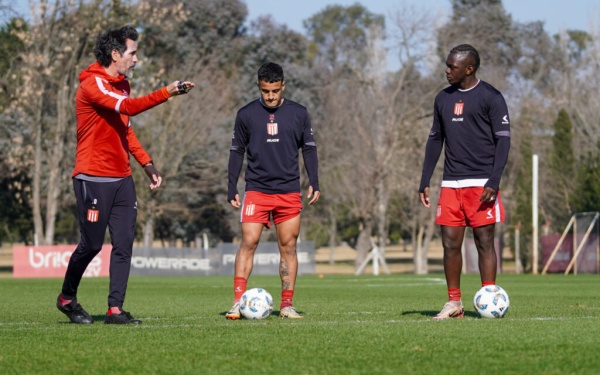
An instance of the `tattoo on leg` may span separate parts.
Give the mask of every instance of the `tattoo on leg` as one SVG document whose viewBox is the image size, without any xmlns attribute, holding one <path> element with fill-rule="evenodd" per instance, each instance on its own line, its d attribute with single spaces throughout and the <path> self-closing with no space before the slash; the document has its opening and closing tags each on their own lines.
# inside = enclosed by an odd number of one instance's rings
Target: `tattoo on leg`
<svg viewBox="0 0 600 375">
<path fill-rule="evenodd" d="M 290 288 L 290 282 L 288 279 L 289 273 L 287 265 L 284 261 L 280 261 L 280 273 L 282 284 L 282 289 L 286 290 Z"/>
<path fill-rule="evenodd" d="M 287 265 L 282 261 L 280 264 L 280 273 L 282 277 L 285 276 L 289 276 L 289 273 Z"/>
</svg>

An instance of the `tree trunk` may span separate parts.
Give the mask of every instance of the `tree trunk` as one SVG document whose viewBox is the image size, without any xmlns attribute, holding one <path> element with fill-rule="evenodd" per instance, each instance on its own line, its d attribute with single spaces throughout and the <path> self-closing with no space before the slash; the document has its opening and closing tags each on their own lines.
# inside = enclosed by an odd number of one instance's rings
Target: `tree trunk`
<svg viewBox="0 0 600 375">
<path fill-rule="evenodd" d="M 152 247 L 154 231 L 154 205 L 153 200 L 147 202 L 146 209 L 146 217 L 143 228 L 143 248 L 150 248 Z"/>
<path fill-rule="evenodd" d="M 415 268 L 414 272 L 417 274 L 426 274 L 425 270 L 427 264 L 423 265 L 423 258 L 422 253 L 424 252 L 423 245 L 423 237 L 424 229 L 422 225 L 419 225 L 417 230 L 414 251 L 414 264 Z"/>
<path fill-rule="evenodd" d="M 36 117 L 35 116 L 34 156 L 32 186 L 32 209 L 34 229 L 34 245 L 45 245 L 44 229 L 42 217 L 41 198 L 42 160 L 42 113 L 43 98 L 40 97 L 38 101 Z"/>
<path fill-rule="evenodd" d="M 415 274 L 428 274 L 428 248 L 434 233 L 435 227 L 435 218 L 436 217 L 432 216 L 428 219 L 426 227 L 421 224 L 418 224 L 418 229 L 415 247 L 414 257 L 415 269 Z"/>
<path fill-rule="evenodd" d="M 367 256 L 368 252 L 372 247 L 372 243 L 371 236 L 373 227 L 373 223 L 370 218 L 362 219 L 361 224 L 360 230 L 356 245 L 357 255 L 355 265 L 357 269 L 363 263 Z"/>
<path fill-rule="evenodd" d="M 329 237 L 329 246 L 330 250 L 329 255 L 329 264 L 331 265 L 335 265 L 334 252 L 336 244 L 337 224 L 337 219 L 336 214 L 334 209 L 329 209 L 330 215 L 330 219 L 331 221 Z"/>
<path fill-rule="evenodd" d="M 55 226 L 61 192 L 62 160 L 64 156 L 65 141 L 64 141 L 67 124 L 71 123 L 68 114 L 68 106 L 72 105 L 71 101 L 67 99 L 70 93 L 68 89 L 68 84 L 69 78 L 65 76 L 63 82 L 63 89 L 57 102 L 57 120 L 54 129 L 54 135 L 53 140 L 48 151 L 48 185 L 46 209 L 46 225 L 45 240 L 46 244 L 50 244 L 54 243 Z"/>
<path fill-rule="evenodd" d="M 378 202 L 377 209 L 378 220 L 377 224 L 378 234 L 379 250 L 382 256 L 385 257 L 386 250 L 387 234 L 387 215 L 388 201 L 387 197 L 385 184 L 383 178 L 379 181 L 379 185 L 377 191 L 377 198 Z"/>
</svg>

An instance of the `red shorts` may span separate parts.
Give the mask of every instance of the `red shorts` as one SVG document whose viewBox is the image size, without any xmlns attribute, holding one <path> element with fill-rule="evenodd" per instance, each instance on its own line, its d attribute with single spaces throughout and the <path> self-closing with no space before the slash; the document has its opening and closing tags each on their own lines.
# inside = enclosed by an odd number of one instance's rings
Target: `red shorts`
<svg viewBox="0 0 600 375">
<path fill-rule="evenodd" d="M 301 193 L 273 194 L 267 194 L 255 191 L 246 191 L 243 200 L 241 212 L 241 223 L 261 223 L 270 229 L 270 221 L 272 215 L 273 221 L 276 225 L 296 217 L 300 214 L 302 208 Z"/>
<path fill-rule="evenodd" d="M 452 188 L 442 187 L 438 204 L 436 216 L 436 224 L 447 226 L 468 226 L 473 228 L 505 221 L 504 208 L 501 202 L 499 191 L 497 193 L 494 201 L 486 202 L 480 202 L 479 199 L 483 192 L 484 188 L 480 187 Z"/>
</svg>

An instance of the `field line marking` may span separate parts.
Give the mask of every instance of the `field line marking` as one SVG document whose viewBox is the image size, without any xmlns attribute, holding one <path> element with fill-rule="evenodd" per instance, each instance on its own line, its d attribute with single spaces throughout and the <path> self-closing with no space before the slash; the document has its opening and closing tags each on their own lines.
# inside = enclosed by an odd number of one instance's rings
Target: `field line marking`
<svg viewBox="0 0 600 375">
<path fill-rule="evenodd" d="M 285 325 L 303 326 L 338 325 L 361 324 L 376 324 L 389 323 L 393 324 L 402 323 L 424 323 L 439 324 L 439 322 L 429 318 L 411 319 L 391 319 L 383 321 L 375 320 L 365 320 L 361 319 L 338 321 L 340 320 L 310 320 L 310 318 L 299 322 L 286 322 Z M 75 326 L 71 324 L 63 323 L 15 322 L 9 323 L 0 323 L 0 332 L 32 330 L 63 330 Z M 190 324 L 188 323 L 177 323 L 142 325 L 129 326 L 125 329 L 154 329 L 187 328 L 235 327 L 237 323 L 229 321 L 217 322 L 213 320 L 205 323 Z M 588 320 L 599 319 L 597 316 L 583 316 L 579 317 L 547 317 L 515 318 L 509 317 L 497 320 L 510 321 L 547 321 L 551 322 L 556 321 Z M 271 324 L 269 321 L 278 318 L 272 317 L 268 320 L 256 320 L 252 324 L 261 326 Z M 345 314 L 360 315 L 381 315 L 382 312 L 350 312 Z M 460 320 L 467 321 L 485 321 L 494 319 L 486 319 L 471 317 L 466 317 Z M 156 321 L 159 319 L 146 317 L 140 319 L 152 320 Z M 197 317 L 188 317 L 183 319 L 197 319 Z"/>
</svg>

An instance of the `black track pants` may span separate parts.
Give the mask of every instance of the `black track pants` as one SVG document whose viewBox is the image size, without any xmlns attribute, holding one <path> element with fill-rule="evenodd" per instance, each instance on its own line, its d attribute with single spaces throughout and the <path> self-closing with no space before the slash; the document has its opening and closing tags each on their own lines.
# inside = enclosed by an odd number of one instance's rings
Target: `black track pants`
<svg viewBox="0 0 600 375">
<path fill-rule="evenodd" d="M 130 176 L 114 182 L 95 182 L 73 179 L 73 183 L 77 202 L 78 219 L 80 226 L 81 239 L 76 249 L 71 256 L 65 276 L 62 292 L 64 298 L 69 299 L 76 297 L 79 284 L 88 265 L 100 251 L 102 247 L 107 227 L 109 228 L 112 246 L 110 261 L 110 284 L 108 300 L 108 307 L 122 307 L 125 297 L 130 270 L 132 251 L 137 213 L 136 193 L 133 178 Z"/>
</svg>

